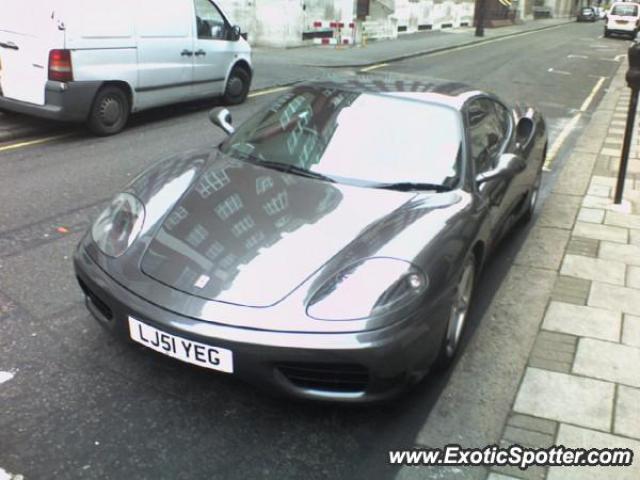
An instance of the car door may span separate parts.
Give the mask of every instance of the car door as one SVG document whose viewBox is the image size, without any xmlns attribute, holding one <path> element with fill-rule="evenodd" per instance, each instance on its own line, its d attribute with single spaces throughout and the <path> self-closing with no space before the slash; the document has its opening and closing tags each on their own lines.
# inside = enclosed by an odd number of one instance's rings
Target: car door
<svg viewBox="0 0 640 480">
<path fill-rule="evenodd" d="M 224 91 L 226 75 L 230 62 L 234 59 L 236 44 L 229 40 L 231 32 L 231 26 L 217 6 L 210 0 L 193 0 L 195 9 L 195 31 L 193 64 L 194 68 L 194 75 L 193 92 L 197 97 L 220 94 Z"/>
<path fill-rule="evenodd" d="M 474 170 L 474 175 L 485 173 L 496 167 L 498 159 L 506 150 L 513 129 L 512 120 L 508 110 L 500 103 L 489 97 L 477 97 L 469 102 L 466 109 L 466 119 L 468 131 L 469 153 Z M 517 193 L 515 178 L 503 178 L 486 181 L 478 186 L 478 193 L 489 209 L 490 229 L 494 238 L 499 237 L 502 233 L 505 222 L 514 209 Z"/>
<path fill-rule="evenodd" d="M 144 108 L 181 101 L 190 97 L 193 78 L 192 54 L 193 48 L 192 20 L 193 10 L 190 0 L 173 0 L 171 5 L 153 0 L 137 0 L 132 7 L 136 13 L 137 53 L 138 57 L 138 84 L 136 91 L 140 107 Z"/>
</svg>

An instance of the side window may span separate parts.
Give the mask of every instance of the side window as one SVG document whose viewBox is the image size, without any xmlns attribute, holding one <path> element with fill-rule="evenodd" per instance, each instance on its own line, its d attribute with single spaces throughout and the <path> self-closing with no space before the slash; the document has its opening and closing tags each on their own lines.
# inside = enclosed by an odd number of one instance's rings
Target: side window
<svg viewBox="0 0 640 480">
<path fill-rule="evenodd" d="M 491 169 L 508 132 L 510 119 L 508 117 L 508 111 L 498 104 L 487 98 L 483 98 L 472 101 L 467 110 L 467 117 L 469 126 L 470 140 L 470 152 L 472 160 L 475 164 L 476 168 L 476 173 L 482 173 Z"/>
<path fill-rule="evenodd" d="M 208 0 L 195 0 L 196 23 L 197 29 L 197 35 L 199 39 L 213 39 L 222 40 L 226 39 L 226 23 L 220 11 Z"/>
</svg>

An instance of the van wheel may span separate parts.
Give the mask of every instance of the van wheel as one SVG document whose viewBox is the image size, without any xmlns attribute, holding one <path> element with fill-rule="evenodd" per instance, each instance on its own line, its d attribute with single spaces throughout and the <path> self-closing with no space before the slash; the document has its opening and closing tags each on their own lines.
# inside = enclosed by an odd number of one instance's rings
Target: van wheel
<svg viewBox="0 0 640 480">
<path fill-rule="evenodd" d="M 94 100 L 87 123 L 90 130 L 95 134 L 101 136 L 113 135 L 121 131 L 127 123 L 130 111 L 130 105 L 127 94 L 120 87 L 110 86 L 106 86 L 99 90 Z"/>
<path fill-rule="evenodd" d="M 246 99 L 249 91 L 251 77 L 245 68 L 238 67 L 234 67 L 229 76 L 223 97 L 223 102 L 228 105 L 235 105 L 243 103 Z"/>
<path fill-rule="evenodd" d="M 605 38 L 610 36 L 609 30 L 605 27 L 604 30 L 604 36 Z"/>
</svg>

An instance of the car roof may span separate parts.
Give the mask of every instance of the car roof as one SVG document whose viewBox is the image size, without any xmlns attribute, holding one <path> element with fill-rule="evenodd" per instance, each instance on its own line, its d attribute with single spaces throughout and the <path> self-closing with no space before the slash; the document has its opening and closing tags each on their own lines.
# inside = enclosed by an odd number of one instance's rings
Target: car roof
<svg viewBox="0 0 640 480">
<path fill-rule="evenodd" d="M 478 95 L 491 95 L 463 83 L 438 79 L 390 74 L 377 74 L 371 75 L 356 74 L 352 75 L 336 74 L 303 83 L 300 87 L 312 88 L 317 90 L 332 89 L 358 93 L 372 93 L 385 96 L 438 104 L 461 110 L 467 100 Z"/>
</svg>

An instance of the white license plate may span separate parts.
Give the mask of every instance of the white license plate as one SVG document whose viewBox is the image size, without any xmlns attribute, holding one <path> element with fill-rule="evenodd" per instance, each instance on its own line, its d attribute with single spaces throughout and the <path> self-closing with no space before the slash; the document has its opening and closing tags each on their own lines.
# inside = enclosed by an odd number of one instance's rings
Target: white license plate
<svg viewBox="0 0 640 480">
<path fill-rule="evenodd" d="M 233 355 L 231 350 L 211 346 L 190 340 L 164 332 L 128 316 L 130 336 L 133 340 L 158 352 L 190 364 L 233 374 Z"/>
</svg>

